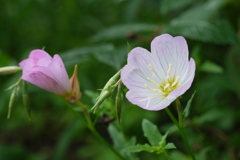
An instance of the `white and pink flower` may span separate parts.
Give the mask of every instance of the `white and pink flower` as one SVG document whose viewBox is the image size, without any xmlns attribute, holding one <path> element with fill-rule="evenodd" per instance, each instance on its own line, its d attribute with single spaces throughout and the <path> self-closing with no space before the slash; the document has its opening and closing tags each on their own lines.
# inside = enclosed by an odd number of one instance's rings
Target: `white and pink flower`
<svg viewBox="0 0 240 160">
<path fill-rule="evenodd" d="M 81 95 L 79 84 L 77 77 L 77 72 L 75 71 L 73 76 L 69 81 L 69 78 L 63 62 L 59 55 L 54 55 L 53 59 L 47 52 L 39 49 L 36 49 L 31 52 L 28 59 L 26 59 L 19 63 L 19 65 L 22 69 L 22 79 L 35 85 L 50 92 L 54 93 L 61 96 L 65 98 L 70 102 L 74 102 L 80 99 Z"/>
<path fill-rule="evenodd" d="M 178 97 L 185 93 L 190 87 L 193 81 L 195 74 L 195 67 L 196 69 L 195 61 L 191 58 L 189 62 L 188 53 L 188 47 L 185 39 L 181 36 L 173 37 L 168 34 L 164 34 L 155 38 L 151 43 L 151 53 L 145 49 L 139 47 L 132 49 L 128 56 L 128 60 L 127 65 L 124 66 L 121 72 L 121 79 L 124 84 L 129 90 L 126 95 L 127 99 L 132 103 L 141 107 L 147 110 L 160 110 L 165 108 L 169 105 Z"/>
</svg>

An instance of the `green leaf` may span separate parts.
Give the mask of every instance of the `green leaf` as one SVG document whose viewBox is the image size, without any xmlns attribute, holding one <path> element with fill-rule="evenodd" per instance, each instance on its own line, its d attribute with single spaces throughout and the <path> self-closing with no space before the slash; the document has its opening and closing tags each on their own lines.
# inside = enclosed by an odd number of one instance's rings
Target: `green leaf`
<svg viewBox="0 0 240 160">
<path fill-rule="evenodd" d="M 212 1 L 207 1 L 204 3 L 198 3 L 193 7 L 192 7 L 186 11 L 181 14 L 178 18 L 174 19 L 174 21 L 177 20 L 193 20 L 197 21 L 202 20 L 206 21 L 207 20 L 221 9 L 227 1 L 228 0 L 210 0 Z"/>
<path fill-rule="evenodd" d="M 126 46 L 125 45 L 117 48 L 116 49 L 113 45 L 113 47 L 110 51 L 110 47 L 109 50 L 104 51 L 103 49 L 102 51 L 100 50 L 95 52 L 94 56 L 101 62 L 106 64 L 109 65 L 117 70 L 121 69 L 122 66 L 125 62 L 127 58 Z"/>
<path fill-rule="evenodd" d="M 189 114 L 191 106 L 192 100 L 196 92 L 195 90 L 191 97 L 188 101 L 186 106 L 183 112 L 183 119 L 185 119 Z"/>
<path fill-rule="evenodd" d="M 167 131 L 162 137 L 160 142 L 159 143 L 160 148 L 161 148 L 166 145 L 166 140 L 168 133 Z"/>
<path fill-rule="evenodd" d="M 172 143 L 167 143 L 166 146 L 163 147 L 163 149 L 176 149 L 176 146 Z"/>
<path fill-rule="evenodd" d="M 205 61 L 200 68 L 200 70 L 205 72 L 212 73 L 223 73 L 223 68 L 220 66 L 210 61 Z"/>
<path fill-rule="evenodd" d="M 171 21 L 169 25 L 166 29 L 165 31 L 176 35 L 181 35 L 188 38 L 205 42 L 209 42 L 219 44 L 240 44 L 235 32 L 228 21 L 223 21 L 216 23 L 209 22 L 205 20 L 200 20 L 192 19 L 184 20 L 175 20 Z"/>
<path fill-rule="evenodd" d="M 122 148 L 124 145 L 125 140 L 123 134 L 117 130 L 115 126 L 113 125 L 109 125 L 108 129 L 109 135 L 110 133 L 111 138 L 113 141 L 114 146 L 117 148 Z"/>
<path fill-rule="evenodd" d="M 162 0 L 160 4 L 160 9 L 161 13 L 166 14 L 172 11 L 180 10 L 181 9 L 187 6 L 196 0 L 178 0 L 180 1 L 172 0 Z"/>
<path fill-rule="evenodd" d="M 141 152 L 142 151 L 151 152 L 151 153 L 155 151 L 154 147 L 149 145 L 150 144 L 143 144 L 145 145 L 138 144 L 135 146 L 131 146 L 125 149 L 124 150 L 124 151 L 129 152 Z"/>
<path fill-rule="evenodd" d="M 196 158 L 199 160 L 204 160 L 208 159 L 208 155 L 207 157 L 208 152 L 212 149 L 211 147 L 207 147 L 202 149 L 196 154 Z"/>
<path fill-rule="evenodd" d="M 136 32 L 151 32 L 155 30 L 158 26 L 159 25 L 151 24 L 125 24 L 121 25 L 111 26 L 111 27 L 100 30 L 95 36 L 91 37 L 90 41 L 96 42 L 100 42 L 104 40 L 110 40 L 115 39 L 122 38 L 126 37 L 127 33 Z"/>
<path fill-rule="evenodd" d="M 63 60 L 66 67 L 76 65 L 74 64 L 78 64 L 89 59 L 91 55 L 101 53 L 112 53 L 114 50 L 114 45 L 112 44 L 101 44 L 99 45 L 93 45 L 85 47 L 80 47 L 69 50 L 66 51 L 59 54 Z"/>
<path fill-rule="evenodd" d="M 112 140 L 113 140 L 114 147 L 118 149 L 123 156 L 127 158 L 125 159 L 134 160 L 139 160 L 134 154 L 125 152 L 122 152 L 124 148 L 127 148 L 131 147 L 136 144 L 136 139 L 137 138 L 133 137 L 128 140 L 125 139 L 122 133 L 118 131 L 116 127 L 114 125 L 110 124 L 108 128 L 108 131 Z"/>
<path fill-rule="evenodd" d="M 127 42 L 127 49 L 128 53 L 132 50 L 132 46 L 128 43 L 130 42 Z"/>
<path fill-rule="evenodd" d="M 150 122 L 149 120 L 145 119 L 142 122 L 142 126 L 144 134 L 145 137 L 147 138 L 151 145 L 155 146 L 159 146 L 158 145 L 162 138 L 162 136 L 157 127 L 157 126 Z"/>
</svg>

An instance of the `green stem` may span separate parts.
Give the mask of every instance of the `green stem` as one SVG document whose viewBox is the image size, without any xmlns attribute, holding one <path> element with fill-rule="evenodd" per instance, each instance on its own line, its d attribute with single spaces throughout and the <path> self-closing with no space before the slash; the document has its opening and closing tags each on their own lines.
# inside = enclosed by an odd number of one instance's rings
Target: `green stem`
<svg viewBox="0 0 240 160">
<path fill-rule="evenodd" d="M 192 158 L 192 160 L 196 160 L 196 159 L 192 150 L 188 141 L 185 133 L 184 130 L 183 126 L 180 126 L 180 125 L 175 118 L 171 112 L 168 108 L 165 108 L 165 109 L 169 116 L 178 128 L 181 135 L 186 146 L 188 151 Z"/>
<path fill-rule="evenodd" d="M 84 115 L 87 121 L 88 126 L 91 131 L 94 127 L 94 126 L 91 119 L 87 109 L 80 101 L 76 101 L 75 103 L 82 108 L 83 112 Z"/>
<path fill-rule="evenodd" d="M 175 100 L 176 104 L 178 113 L 179 123 L 180 127 L 183 127 L 183 120 L 182 111 L 182 107 L 179 99 L 178 98 Z"/>
<path fill-rule="evenodd" d="M 87 108 L 79 101 L 76 101 L 78 102 L 74 102 L 83 109 L 83 111 L 84 115 L 87 121 L 87 125 L 89 129 L 99 141 L 109 148 L 112 152 L 120 158 L 120 159 L 125 160 L 124 156 L 123 158 L 122 156 L 119 152 L 103 139 L 101 135 L 99 134 L 95 128 L 88 112 Z M 74 109 L 72 111 L 77 113 L 78 114 Z M 79 118 L 80 116 L 78 115 L 77 117 Z M 81 117 L 80 121 L 82 119 Z"/>
</svg>

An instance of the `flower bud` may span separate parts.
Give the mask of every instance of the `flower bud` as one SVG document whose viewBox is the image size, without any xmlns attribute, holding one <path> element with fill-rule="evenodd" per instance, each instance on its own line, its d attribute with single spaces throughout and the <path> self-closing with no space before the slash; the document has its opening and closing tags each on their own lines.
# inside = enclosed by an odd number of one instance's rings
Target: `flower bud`
<svg viewBox="0 0 240 160">
<path fill-rule="evenodd" d="M 8 66 L 6 67 L 1 67 L 0 70 L 0 75 L 4 75 L 16 73 L 22 70 L 22 68 L 18 66 Z"/>
<path fill-rule="evenodd" d="M 96 103 L 92 108 L 93 111 L 93 108 L 95 113 L 98 108 L 106 98 L 108 98 L 112 92 L 113 92 L 116 87 L 116 85 L 115 85 L 119 79 L 120 73 L 122 71 L 118 71 L 114 76 L 109 79 L 109 80 L 105 85 L 100 94 L 97 98 L 96 100 L 98 101 Z"/>
<path fill-rule="evenodd" d="M 78 67 L 76 64 L 75 67 L 72 77 L 69 79 L 71 88 L 70 94 L 64 97 L 66 100 L 72 103 L 74 103 L 74 102 L 79 100 L 81 98 L 82 94 L 80 90 L 80 84 L 78 78 Z"/>
<path fill-rule="evenodd" d="M 121 91 L 122 87 L 122 83 L 119 83 L 118 86 L 117 94 L 115 99 L 115 103 L 116 115 L 119 125 L 120 123 L 121 110 L 122 106 L 122 95 Z"/>
<path fill-rule="evenodd" d="M 13 107 L 14 102 L 16 99 L 16 94 L 15 89 L 14 89 L 10 97 L 10 99 L 8 109 L 8 113 L 7 118 L 9 119 L 11 115 L 12 105 Z"/>
</svg>

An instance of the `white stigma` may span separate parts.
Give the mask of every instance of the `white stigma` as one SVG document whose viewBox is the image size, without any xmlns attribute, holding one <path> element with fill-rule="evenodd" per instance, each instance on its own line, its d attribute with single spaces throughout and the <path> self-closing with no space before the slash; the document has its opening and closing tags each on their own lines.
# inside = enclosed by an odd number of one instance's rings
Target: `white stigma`
<svg viewBox="0 0 240 160">
<path fill-rule="evenodd" d="M 160 85 L 153 80 L 148 77 L 147 79 L 152 83 L 158 87 L 160 87 Z"/>
<path fill-rule="evenodd" d="M 169 67 L 167 71 L 166 79 L 168 80 L 170 77 L 170 73 L 172 66 L 172 64 L 169 64 Z"/>
<path fill-rule="evenodd" d="M 153 78 L 157 77 L 156 76 L 155 72 L 154 72 L 152 67 L 151 64 L 148 64 L 148 66 Z"/>
<path fill-rule="evenodd" d="M 159 89 L 154 89 L 150 88 L 148 84 L 144 84 L 144 86 L 152 92 L 159 93 L 161 95 L 165 94 Z"/>
</svg>

